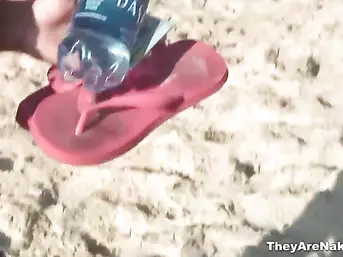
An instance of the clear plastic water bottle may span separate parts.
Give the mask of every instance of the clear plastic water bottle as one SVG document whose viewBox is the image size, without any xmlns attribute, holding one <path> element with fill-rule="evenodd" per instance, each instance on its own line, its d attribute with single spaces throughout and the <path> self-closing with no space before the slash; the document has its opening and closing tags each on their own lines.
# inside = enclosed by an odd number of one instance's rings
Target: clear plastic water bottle
<svg viewBox="0 0 343 257">
<path fill-rule="evenodd" d="M 65 80 L 82 79 L 85 87 L 93 91 L 98 92 L 120 85 L 129 71 L 131 55 L 138 33 L 148 7 L 149 0 L 79 0 L 70 25 L 71 25 L 68 35 L 60 44 L 58 54 L 58 67 L 62 74 Z"/>
</svg>

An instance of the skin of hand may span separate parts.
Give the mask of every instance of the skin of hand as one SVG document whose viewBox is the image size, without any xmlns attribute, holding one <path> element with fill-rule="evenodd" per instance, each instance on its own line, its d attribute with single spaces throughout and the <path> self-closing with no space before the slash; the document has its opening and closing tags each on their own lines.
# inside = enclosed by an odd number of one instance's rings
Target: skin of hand
<svg viewBox="0 0 343 257">
<path fill-rule="evenodd" d="M 57 63 L 57 53 L 59 44 L 66 34 L 70 20 L 76 4 L 76 0 L 0 0 L 0 35 L 4 35 L 5 40 L 0 45 L 0 50 L 11 50 L 24 52 L 37 58 L 42 59 L 53 64 Z"/>
</svg>

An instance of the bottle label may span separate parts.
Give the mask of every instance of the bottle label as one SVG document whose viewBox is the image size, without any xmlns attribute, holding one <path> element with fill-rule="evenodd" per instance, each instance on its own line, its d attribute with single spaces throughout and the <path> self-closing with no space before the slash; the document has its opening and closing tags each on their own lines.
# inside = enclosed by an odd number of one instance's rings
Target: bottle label
<svg viewBox="0 0 343 257">
<path fill-rule="evenodd" d="M 74 15 L 73 24 L 73 28 L 80 28 L 92 30 L 120 40 L 131 49 L 133 48 L 140 25 L 145 15 L 148 5 L 148 0 L 79 0 L 77 9 Z"/>
</svg>

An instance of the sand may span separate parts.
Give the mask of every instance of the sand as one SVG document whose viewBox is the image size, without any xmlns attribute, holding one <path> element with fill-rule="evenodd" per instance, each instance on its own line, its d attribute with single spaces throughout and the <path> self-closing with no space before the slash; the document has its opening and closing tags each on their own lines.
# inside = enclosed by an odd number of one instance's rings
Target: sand
<svg viewBox="0 0 343 257">
<path fill-rule="evenodd" d="M 91 256 L 142 257 L 197 257 L 342 256 L 343 253 L 322 253 L 300 252 L 295 255 L 285 252 L 269 252 L 266 241 L 291 242 L 343 241 L 343 175 L 343 119 L 342 88 L 343 72 L 343 2 L 339 0 L 172 0 L 155 0 L 150 13 L 165 18 L 172 17 L 178 27 L 168 36 L 171 41 L 184 38 L 201 39 L 216 46 L 228 63 L 230 77 L 223 89 L 205 101 L 175 117 L 157 129 L 138 146 L 120 158 L 96 167 L 74 167 L 58 163 L 46 157 L 34 144 L 30 135 L 15 123 L 16 108 L 22 99 L 45 83 L 48 65 L 24 55 L 1 53 L 0 84 L 0 246 L 12 256 L 87 257 Z"/>
</svg>

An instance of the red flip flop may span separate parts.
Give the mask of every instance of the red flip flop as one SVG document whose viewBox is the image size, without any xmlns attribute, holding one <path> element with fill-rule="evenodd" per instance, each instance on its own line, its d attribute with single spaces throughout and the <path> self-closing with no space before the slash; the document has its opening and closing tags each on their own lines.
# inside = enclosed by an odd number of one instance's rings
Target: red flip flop
<svg viewBox="0 0 343 257">
<path fill-rule="evenodd" d="M 17 116 L 18 123 L 29 130 L 33 136 L 36 143 L 48 156 L 65 163 L 76 165 L 88 165 L 97 164 L 108 161 L 123 154 L 131 149 L 158 126 L 181 111 L 196 104 L 221 88 L 227 79 L 228 71 L 225 63 L 221 56 L 211 47 L 203 43 L 190 40 L 185 40 L 166 46 L 155 47 L 150 57 L 144 60 L 133 70 L 120 88 L 108 91 L 96 96 L 82 87 L 82 82 L 66 83 L 62 81 L 56 69 L 51 69 L 48 74 L 50 85 L 34 93 L 23 100 L 18 109 Z"/>
</svg>

